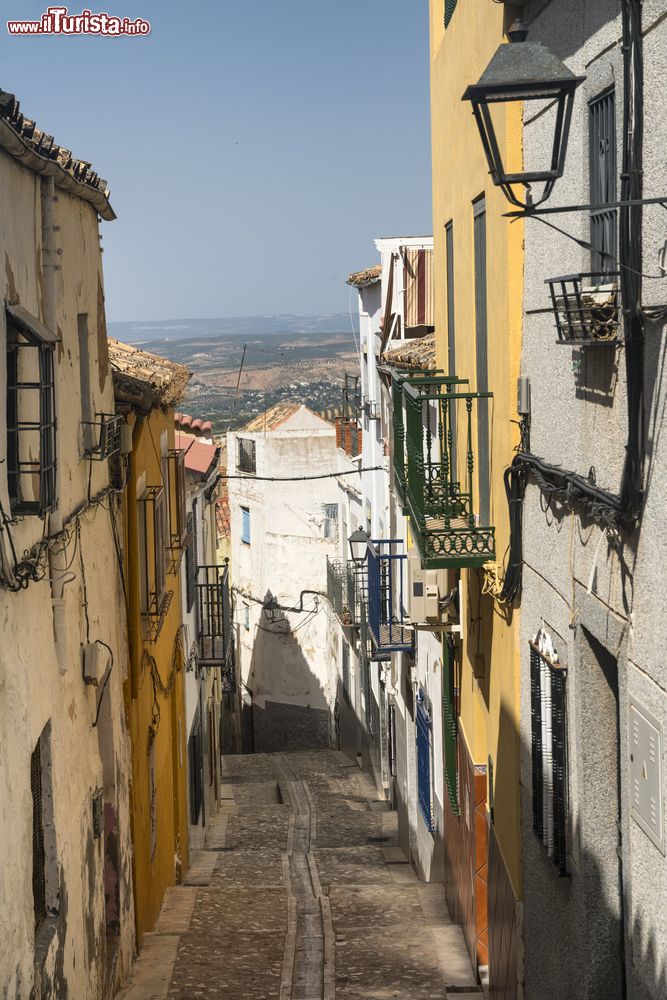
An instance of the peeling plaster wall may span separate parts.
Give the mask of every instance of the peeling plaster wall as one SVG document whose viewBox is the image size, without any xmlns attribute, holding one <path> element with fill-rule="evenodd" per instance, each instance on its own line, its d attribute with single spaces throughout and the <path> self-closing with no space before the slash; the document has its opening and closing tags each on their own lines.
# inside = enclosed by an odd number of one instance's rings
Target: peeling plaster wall
<svg viewBox="0 0 667 1000">
<path fill-rule="evenodd" d="M 524 506 L 524 576 L 521 623 L 522 687 L 521 700 L 522 796 L 525 896 L 524 927 L 526 1000 L 556 1000 L 564 995 L 622 997 L 621 938 L 624 933 L 628 1000 L 662 997 L 667 994 L 667 866 L 664 853 L 667 788 L 667 674 L 664 651 L 667 479 L 663 427 L 667 389 L 665 385 L 665 327 L 656 321 L 646 323 L 645 384 L 647 446 L 646 500 L 640 530 L 623 538 L 620 552 L 613 552 L 596 526 L 553 505 L 547 511 L 536 485 L 529 485 Z M 593 464 L 599 486 L 619 492 L 627 430 L 624 351 L 590 350 L 580 366 L 578 353 L 557 345 L 552 316 L 532 313 L 526 316 L 521 371 L 530 377 L 532 393 L 531 451 L 585 475 Z M 588 202 L 588 101 L 615 84 L 618 170 L 621 166 L 623 82 L 620 5 L 617 1 L 530 4 L 526 12 L 533 40 L 545 42 L 573 71 L 587 76 L 576 97 L 565 175 L 557 184 L 551 203 L 567 205 Z M 528 641 L 543 620 L 554 636 L 561 659 L 568 663 L 569 879 L 560 879 L 531 828 L 530 687 Z M 667 6 L 663 0 L 644 3 L 644 198 L 667 193 L 664 151 L 667 144 L 663 89 L 667 47 Z M 662 850 L 650 840 L 631 815 L 633 792 L 630 780 L 629 701 L 632 696 L 662 725 Z M 590 255 L 574 243 L 534 222 L 526 225 L 525 307 L 528 311 L 546 306 L 545 277 L 590 269 Z M 643 272 L 658 274 L 657 257 L 666 237 L 664 209 L 654 206 L 643 209 Z M 544 140 L 544 121 L 536 121 L 525 128 L 525 154 L 528 165 L 540 154 Z M 554 219 L 570 233 L 588 240 L 589 224 L 586 213 L 571 213 Z M 667 303 L 667 281 L 643 281 L 643 305 Z M 616 659 L 619 695 L 612 697 L 601 665 Z M 623 872 L 623 896 L 619 891 L 618 839 Z M 619 838 L 616 830 L 619 784 L 621 813 Z"/>
<path fill-rule="evenodd" d="M 66 673 L 60 674 L 56 658 L 49 575 L 16 594 L 0 588 L 0 840 L 6 847 L 0 877 L 0 995 L 21 998 L 64 996 L 95 998 L 103 996 L 107 956 L 105 917 L 105 836 L 93 837 L 93 793 L 103 789 L 108 833 L 106 886 L 118 895 L 107 912 L 118 928 L 117 978 L 121 982 L 131 963 L 134 939 L 128 788 L 130 756 L 121 689 L 128 667 L 125 609 L 109 511 L 101 506 L 82 519 L 78 549 L 73 538 L 67 550 L 72 578 L 65 588 L 67 635 Z M 56 245 L 61 251 L 56 282 L 57 322 L 62 341 L 55 353 L 60 510 L 65 517 L 85 499 L 89 480 L 92 495 L 107 485 L 107 463 L 88 463 L 80 454 L 80 404 L 77 314 L 87 313 L 90 338 L 91 382 L 96 410 L 114 412 L 113 389 L 107 368 L 98 226 L 95 210 L 87 203 L 56 189 Z M 36 316 L 43 318 L 40 179 L 0 151 L 0 301 L 18 302 Z M 32 801 L 30 777 L 31 754 L 45 726 L 50 725 L 49 753 L 53 844 L 47 852 L 47 895 L 53 909 L 35 937 L 32 886 Z M 113 666 L 103 693 L 83 683 L 82 645 L 86 640 L 82 563 L 85 575 L 91 641 L 102 640 L 113 650 Z M 11 526 L 15 547 L 20 554 L 44 535 L 45 523 L 31 515 Z M 6 330 L 4 309 L 0 309 L 0 397 L 4 426 L 6 371 Z M 6 435 L 0 432 L 0 500 L 9 511 L 6 474 Z"/>
</svg>

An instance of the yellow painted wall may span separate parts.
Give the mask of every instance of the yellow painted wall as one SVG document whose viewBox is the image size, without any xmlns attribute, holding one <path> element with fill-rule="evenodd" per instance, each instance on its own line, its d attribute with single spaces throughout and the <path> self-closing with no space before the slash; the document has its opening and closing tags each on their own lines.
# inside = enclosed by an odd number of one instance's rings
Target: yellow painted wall
<svg viewBox="0 0 667 1000">
<path fill-rule="evenodd" d="M 144 657 L 144 650 L 153 657 L 163 685 L 168 688 L 174 648 L 181 619 L 180 573 L 167 571 L 166 589 L 173 592 L 172 602 L 156 642 L 146 641 L 140 608 L 140 577 L 137 553 L 138 512 L 137 489 L 143 475 L 147 486 L 161 485 L 160 440 L 166 430 L 169 450 L 174 448 L 174 413 L 157 410 L 142 419 L 130 414 L 128 419 L 133 428 L 133 449 L 130 461 L 130 474 L 124 498 L 125 558 L 131 667 L 126 689 L 126 707 L 132 746 L 132 774 L 131 805 L 134 854 L 134 881 L 137 940 L 154 927 L 165 892 L 188 868 L 187 762 L 185 740 L 186 729 L 183 664 L 180 658 L 168 698 L 161 692 Z M 149 750 L 153 732 L 155 747 L 157 845 L 151 858 L 150 785 Z"/>
<path fill-rule="evenodd" d="M 437 355 L 438 366 L 447 370 L 447 285 L 445 225 L 453 220 L 456 360 L 457 376 L 470 378 L 471 388 L 476 389 L 475 292 L 473 225 L 473 201 L 484 193 L 486 200 L 488 363 L 489 390 L 495 395 L 490 411 L 491 462 L 491 522 L 496 526 L 496 558 L 502 562 L 509 540 L 508 512 L 502 476 L 517 444 L 516 383 L 519 374 L 522 312 L 523 244 L 522 222 L 511 225 L 501 216 L 510 208 L 500 190 L 492 184 L 470 104 L 460 99 L 468 84 L 477 81 L 504 37 L 505 7 L 486 0 L 460 0 L 448 27 L 444 29 L 444 0 L 430 0 L 432 157 L 433 161 L 433 213 Z M 489 753 L 494 761 L 495 783 L 494 828 L 517 896 L 521 895 L 519 772 L 519 688 L 518 611 L 507 622 L 489 596 L 480 597 L 481 571 L 467 570 L 461 575 L 467 606 L 467 629 L 463 639 L 460 728 L 475 764 L 487 765 Z M 501 145 L 514 160 L 521 155 L 521 123 L 519 113 L 505 115 L 498 133 Z M 485 676 L 478 682 L 472 674 L 477 652 L 485 656 Z"/>
</svg>

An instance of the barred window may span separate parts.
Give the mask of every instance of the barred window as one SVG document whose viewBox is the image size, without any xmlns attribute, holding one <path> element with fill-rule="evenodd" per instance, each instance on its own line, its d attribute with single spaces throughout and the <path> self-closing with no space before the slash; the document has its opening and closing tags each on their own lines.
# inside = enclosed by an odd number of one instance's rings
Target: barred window
<svg viewBox="0 0 667 1000">
<path fill-rule="evenodd" d="M 566 714 L 566 671 L 561 664 L 550 662 L 531 642 L 530 649 L 532 782 L 533 816 L 533 830 L 540 839 L 561 876 L 567 875 L 567 737 Z"/>
<path fill-rule="evenodd" d="M 42 518 L 56 507 L 56 430 L 54 348 L 59 339 L 38 320 L 20 306 L 7 306 L 6 311 L 7 330 L 6 347 L 6 431 L 8 488 L 11 512 L 18 515 L 38 514 Z"/>
<path fill-rule="evenodd" d="M 608 272 L 616 269 L 617 249 L 618 209 L 604 207 L 617 200 L 617 166 L 616 145 L 615 94 L 612 88 L 589 103 L 589 151 L 590 203 L 601 207 L 591 210 L 590 229 L 592 250 L 591 267 L 594 272 Z"/>
</svg>

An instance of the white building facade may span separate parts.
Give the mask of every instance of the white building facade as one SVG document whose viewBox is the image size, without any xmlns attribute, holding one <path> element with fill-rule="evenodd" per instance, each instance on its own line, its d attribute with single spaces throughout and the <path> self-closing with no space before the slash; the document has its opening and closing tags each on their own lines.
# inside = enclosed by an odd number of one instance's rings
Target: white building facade
<svg viewBox="0 0 667 1000">
<path fill-rule="evenodd" d="M 331 611 L 327 598 L 327 557 L 336 558 L 340 544 L 341 497 L 337 474 L 341 463 L 334 426 L 299 404 L 279 404 L 252 420 L 244 429 L 228 433 L 228 480 L 233 576 L 234 627 L 236 639 L 237 671 L 243 706 L 243 750 L 265 751 L 336 746 L 336 704 L 340 672 L 332 648 L 330 630 Z"/>
</svg>

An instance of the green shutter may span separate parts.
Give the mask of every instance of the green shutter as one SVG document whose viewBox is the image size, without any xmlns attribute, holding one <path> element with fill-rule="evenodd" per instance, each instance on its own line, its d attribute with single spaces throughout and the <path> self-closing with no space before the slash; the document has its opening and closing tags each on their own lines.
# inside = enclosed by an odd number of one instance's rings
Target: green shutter
<svg viewBox="0 0 667 1000">
<path fill-rule="evenodd" d="M 444 19 L 445 27 L 448 27 L 452 17 L 457 4 L 457 0 L 445 0 L 445 12 Z"/>
<path fill-rule="evenodd" d="M 443 676 L 442 680 L 443 692 L 445 779 L 449 798 L 455 815 L 459 815 L 457 751 L 458 745 L 458 725 L 455 702 L 454 663 L 453 647 L 447 639 L 443 643 Z"/>
</svg>

